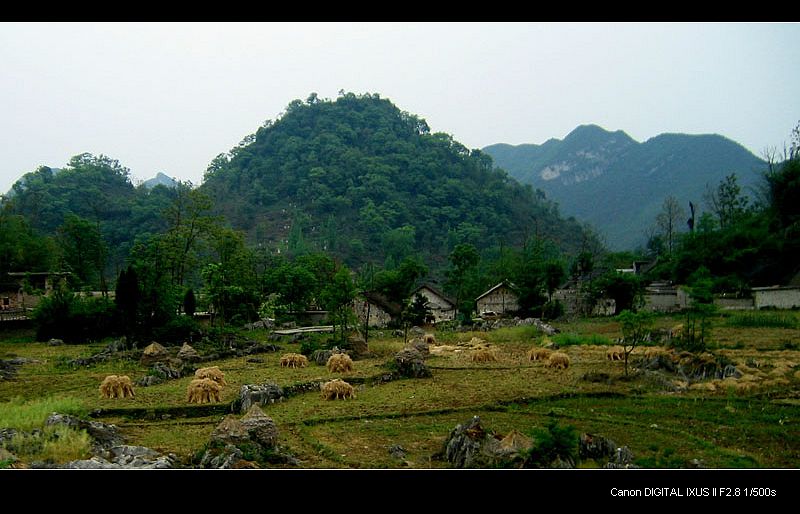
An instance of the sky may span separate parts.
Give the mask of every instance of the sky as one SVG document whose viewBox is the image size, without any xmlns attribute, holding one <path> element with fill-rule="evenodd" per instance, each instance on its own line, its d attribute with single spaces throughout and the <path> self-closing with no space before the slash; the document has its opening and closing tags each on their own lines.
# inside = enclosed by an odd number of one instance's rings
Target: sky
<svg viewBox="0 0 800 514">
<path fill-rule="evenodd" d="M 433 132 L 446 132 L 471 149 L 497 143 L 540 144 L 551 138 L 562 139 L 580 124 L 596 124 L 610 131 L 622 130 L 641 143 L 661 133 L 719 134 L 738 142 L 760 157 L 767 148 L 783 149 L 800 117 L 800 23 L 526 23 L 439 22 L 191 23 L 153 22 L 144 23 L 2 22 L 0 26 L 0 193 L 6 192 L 17 179 L 40 166 L 63 167 L 72 156 L 86 152 L 111 157 L 130 170 L 135 183 L 160 173 L 199 184 L 211 159 L 230 150 L 267 120 L 277 120 L 290 102 L 316 92 L 320 98 L 336 99 L 340 92 L 377 93 L 403 110 L 425 119 Z"/>
</svg>

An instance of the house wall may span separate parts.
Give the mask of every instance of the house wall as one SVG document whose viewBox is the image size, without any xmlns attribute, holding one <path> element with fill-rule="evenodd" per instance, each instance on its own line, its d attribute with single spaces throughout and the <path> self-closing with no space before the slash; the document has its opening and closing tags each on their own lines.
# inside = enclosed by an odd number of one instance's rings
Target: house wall
<svg viewBox="0 0 800 514">
<path fill-rule="evenodd" d="M 743 298 L 739 299 L 735 298 L 715 298 L 713 303 L 721 309 L 726 310 L 749 310 L 754 308 L 754 298 Z"/>
<path fill-rule="evenodd" d="M 364 323 L 366 319 L 368 309 L 369 311 L 369 316 L 368 325 L 371 327 L 386 328 L 392 320 L 392 316 L 378 306 L 373 304 L 367 309 L 368 302 L 362 299 L 356 299 L 353 304 L 353 309 L 358 319 L 360 324 Z"/>
<path fill-rule="evenodd" d="M 763 290 L 753 290 L 755 308 L 759 309 L 769 307 L 783 309 L 788 309 L 796 307 L 800 307 L 800 288 L 781 288 L 783 289 Z"/>
<path fill-rule="evenodd" d="M 677 292 L 649 292 L 644 294 L 644 300 L 645 304 L 644 309 L 653 312 L 674 312 L 681 309 L 680 301 Z"/>
<path fill-rule="evenodd" d="M 512 312 L 519 310 L 518 298 L 514 293 L 510 292 L 507 288 L 501 287 L 477 301 L 477 307 L 478 313 L 489 311 L 493 311 L 499 314 Z"/>
<path fill-rule="evenodd" d="M 427 299 L 428 305 L 434 318 L 435 322 L 446 320 L 451 320 L 455 319 L 456 311 L 454 307 L 448 302 L 432 291 L 424 287 L 417 292 Z"/>
</svg>

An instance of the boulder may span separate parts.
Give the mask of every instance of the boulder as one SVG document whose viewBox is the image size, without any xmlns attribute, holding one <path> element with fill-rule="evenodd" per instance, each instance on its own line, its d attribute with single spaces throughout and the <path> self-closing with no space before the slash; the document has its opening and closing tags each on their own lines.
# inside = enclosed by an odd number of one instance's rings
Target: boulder
<svg viewBox="0 0 800 514">
<path fill-rule="evenodd" d="M 285 395 L 283 389 L 275 383 L 270 382 L 261 384 L 246 384 L 241 386 L 238 398 L 233 404 L 234 411 L 244 412 L 248 412 L 253 405 L 263 406 L 274 403 L 278 401 L 282 401 Z"/>
<path fill-rule="evenodd" d="M 601 436 L 586 433 L 582 433 L 579 439 L 579 450 L 578 454 L 580 459 L 585 460 L 590 459 L 598 461 L 607 461 L 614 456 L 618 447 L 614 441 Z"/>
<path fill-rule="evenodd" d="M 273 419 L 265 414 L 259 406 L 254 404 L 249 409 L 246 415 L 242 417 L 241 423 L 251 440 L 257 443 L 263 448 L 273 448 L 277 445 L 278 437 L 278 432 L 277 427 Z"/>
<path fill-rule="evenodd" d="M 420 353 L 420 355 L 424 358 L 430 354 L 430 349 L 429 345 L 425 341 L 420 338 L 413 338 L 409 343 L 407 347 L 416 351 Z"/>
<path fill-rule="evenodd" d="M 501 454 L 500 442 L 485 431 L 478 416 L 474 416 L 470 421 L 456 426 L 449 435 L 445 443 L 444 456 L 452 468 L 494 468 L 501 464 Z"/>
<path fill-rule="evenodd" d="M 48 346 L 61 346 L 65 344 L 63 340 L 55 338 L 53 338 L 48 341 Z"/>
<path fill-rule="evenodd" d="M 432 376 L 431 372 L 425 364 L 423 356 L 419 351 L 411 348 L 404 348 L 394 356 L 394 362 L 397 373 L 401 376 L 408 378 L 424 378 Z"/>
<path fill-rule="evenodd" d="M 163 346 L 156 342 L 153 342 L 144 349 L 139 363 L 145 366 L 150 366 L 158 362 L 165 361 L 170 358 L 169 352 Z"/>
<path fill-rule="evenodd" d="M 231 444 L 235 446 L 248 442 L 250 439 L 247 428 L 243 425 L 241 421 L 233 415 L 227 415 L 215 428 L 211 435 L 211 441 L 222 443 L 226 445 Z"/>
<path fill-rule="evenodd" d="M 205 452 L 199 465 L 203 468 L 212 469 L 234 469 L 237 464 L 243 460 L 243 452 L 234 445 L 228 444 L 220 449 L 210 449 Z"/>
<path fill-rule="evenodd" d="M 90 459 L 70 462 L 63 467 L 69 469 L 171 469 L 176 467 L 177 459 L 174 454 L 162 455 L 158 452 L 149 448 L 140 446 L 119 445 L 111 448 L 105 454 L 105 458 L 96 455 Z"/>
<path fill-rule="evenodd" d="M 183 361 L 188 362 L 197 362 L 201 360 L 201 357 L 195 349 L 187 343 L 184 343 L 178 352 L 177 356 Z"/>
<path fill-rule="evenodd" d="M 335 353 L 342 353 L 337 349 L 326 349 L 315 350 L 310 356 L 309 360 L 317 364 L 322 366 L 326 366 L 328 359 Z"/>
<path fill-rule="evenodd" d="M 366 356 L 370 355 L 368 345 L 364 338 L 360 333 L 356 332 L 348 336 L 347 342 L 352 351 L 354 358 L 366 357 Z"/>
<path fill-rule="evenodd" d="M 123 439 L 116 426 L 94 421 L 86 421 L 74 416 L 56 413 L 52 413 L 45 421 L 46 426 L 58 425 L 61 424 L 79 430 L 86 430 L 87 434 L 93 439 L 93 449 L 101 451 L 123 444 Z"/>
<path fill-rule="evenodd" d="M 424 337 L 425 333 L 426 333 L 425 330 L 420 327 L 416 326 L 414 326 L 409 329 L 408 333 L 413 337 Z"/>
</svg>

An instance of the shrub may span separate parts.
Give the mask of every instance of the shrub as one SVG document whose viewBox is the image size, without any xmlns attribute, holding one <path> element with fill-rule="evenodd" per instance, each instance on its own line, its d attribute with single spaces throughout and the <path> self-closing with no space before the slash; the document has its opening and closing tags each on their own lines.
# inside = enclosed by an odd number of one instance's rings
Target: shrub
<svg viewBox="0 0 800 514">
<path fill-rule="evenodd" d="M 790 314 L 784 314 L 769 312 L 752 312 L 750 313 L 739 313 L 731 315 L 727 321 L 728 326 L 741 327 L 770 328 L 776 328 L 795 329 L 800 327 L 800 323 L 796 317 Z"/>
<path fill-rule="evenodd" d="M 536 429 L 530 434 L 535 442 L 534 446 L 526 453 L 524 467 L 529 468 L 543 468 L 551 466 L 557 458 L 575 465 L 578 453 L 578 443 L 579 439 L 575 427 L 569 425 L 561 427 L 554 418 L 548 424 L 546 429 Z"/>
<path fill-rule="evenodd" d="M 542 317 L 546 320 L 554 320 L 564 315 L 565 309 L 563 303 L 558 300 L 553 300 L 544 304 L 542 311 Z"/>
<path fill-rule="evenodd" d="M 37 340 L 44 341 L 54 338 L 59 338 L 68 343 L 75 343 L 100 340 L 106 337 L 118 335 L 120 325 L 115 304 L 106 298 L 83 298 L 66 289 L 61 288 L 54 291 L 52 295 L 43 298 L 32 315 L 37 327 Z"/>
<path fill-rule="evenodd" d="M 159 327 L 153 328 L 153 339 L 157 340 L 167 345 L 174 344 L 174 345 L 181 344 L 186 341 L 194 341 L 200 339 L 201 333 L 199 324 L 190 316 L 177 316 Z"/>
</svg>

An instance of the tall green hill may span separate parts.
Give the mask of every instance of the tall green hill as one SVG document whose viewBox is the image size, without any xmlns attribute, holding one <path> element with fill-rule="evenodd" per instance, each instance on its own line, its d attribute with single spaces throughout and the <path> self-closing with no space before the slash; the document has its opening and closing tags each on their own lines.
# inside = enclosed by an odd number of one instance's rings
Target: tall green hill
<svg viewBox="0 0 800 514">
<path fill-rule="evenodd" d="M 217 208 L 234 227 L 246 230 L 252 242 L 291 252 L 313 249 L 330 251 L 355 267 L 365 262 L 383 263 L 387 258 L 396 262 L 406 255 L 417 255 L 434 267 L 445 265 L 448 253 L 456 243 L 469 242 L 480 248 L 498 245 L 519 245 L 534 234 L 551 239 L 565 251 L 575 251 L 586 236 L 580 223 L 573 219 L 563 220 L 555 207 L 541 192 L 520 184 L 495 166 L 490 156 L 478 150 L 469 150 L 445 133 L 432 133 L 423 119 L 403 111 L 378 95 L 347 93 L 334 100 L 320 100 L 313 93 L 307 101 L 293 100 L 278 121 L 266 123 L 227 155 L 218 156 L 208 169 L 201 188 L 212 197 Z"/>
</svg>

